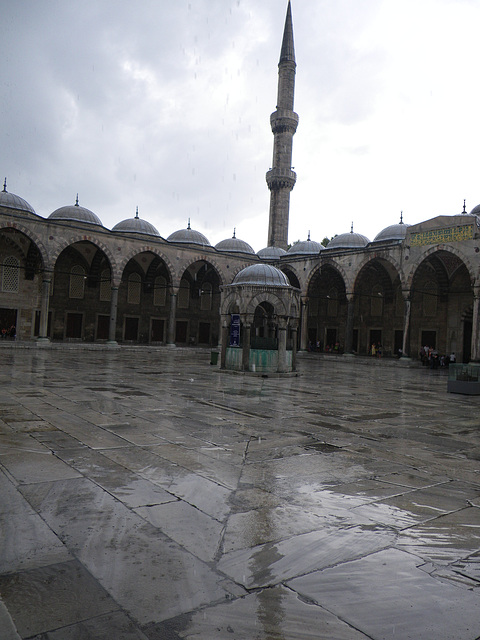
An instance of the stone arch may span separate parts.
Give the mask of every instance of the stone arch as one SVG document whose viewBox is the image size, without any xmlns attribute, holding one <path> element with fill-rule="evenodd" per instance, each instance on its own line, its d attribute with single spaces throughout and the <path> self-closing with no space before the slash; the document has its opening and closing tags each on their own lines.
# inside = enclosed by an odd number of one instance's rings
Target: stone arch
<svg viewBox="0 0 480 640">
<path fill-rule="evenodd" d="M 385 262 L 393 268 L 400 279 L 400 283 L 404 284 L 403 283 L 405 279 L 405 275 L 401 266 L 398 261 L 391 256 L 390 255 L 386 256 L 384 255 L 380 256 L 373 254 L 365 256 L 356 269 L 352 274 L 353 288 L 355 288 L 359 277 L 364 267 L 368 265 L 371 261 L 377 261 L 381 264 Z"/>
<path fill-rule="evenodd" d="M 63 239 L 57 244 L 54 251 L 50 257 L 49 267 L 53 269 L 58 258 L 64 250 L 79 242 L 88 242 L 102 251 L 106 256 L 110 264 L 112 272 L 112 286 L 115 280 L 117 275 L 116 273 L 117 263 L 109 247 L 105 243 L 93 236 L 82 234 L 78 234 L 69 238 Z"/>
<path fill-rule="evenodd" d="M 219 279 L 219 286 L 226 284 L 225 279 L 225 275 L 222 269 L 216 259 L 212 259 L 204 254 L 197 254 L 188 259 L 183 261 L 177 268 L 175 278 L 175 287 L 179 288 L 180 281 L 184 274 L 187 269 L 192 265 L 198 262 L 204 262 L 212 266 L 216 273 Z"/>
<path fill-rule="evenodd" d="M 362 261 L 361 267 L 355 273 L 353 293 L 357 292 L 362 278 L 366 276 L 367 272 L 367 269 L 372 268 L 376 270 L 376 279 L 381 283 L 384 290 L 385 298 L 387 302 L 393 301 L 395 294 L 395 283 L 398 277 L 401 284 L 402 282 L 401 274 L 396 268 L 393 261 L 387 260 L 382 257 L 374 256 L 370 256 L 370 258 Z M 391 274 L 386 268 L 384 263 L 386 263 L 395 269 L 394 274 Z M 375 267 L 377 263 L 379 267 Z"/>
<path fill-rule="evenodd" d="M 259 292 L 247 301 L 245 312 L 249 314 L 253 314 L 257 306 L 264 302 L 267 302 L 273 306 L 277 315 L 284 316 L 289 315 L 289 310 L 280 296 L 271 292 Z"/>
<path fill-rule="evenodd" d="M 222 316 L 227 315 L 231 313 L 239 313 L 243 312 L 240 292 L 238 290 L 231 288 L 224 296 L 221 305 L 220 312 Z M 236 309 L 234 312 L 231 307 L 235 307 Z"/>
<path fill-rule="evenodd" d="M 340 276 L 343 280 L 345 287 L 346 291 L 348 291 L 347 284 L 350 284 L 350 279 L 347 273 L 343 267 L 334 260 L 330 258 L 321 261 L 315 268 L 311 270 L 306 281 L 305 288 L 307 293 L 309 289 L 312 281 L 323 267 L 328 266 L 337 271 Z"/>
<path fill-rule="evenodd" d="M 39 252 L 42 263 L 42 267 L 45 268 L 49 263 L 49 255 L 47 250 L 45 246 L 39 236 L 32 231 L 27 227 L 16 222 L 15 223 L 4 221 L 0 221 L 0 230 L 10 228 L 20 232 L 24 235 L 34 244 L 35 244 Z"/>
<path fill-rule="evenodd" d="M 475 268 L 465 254 L 451 245 L 441 244 L 433 247 L 424 252 L 414 261 L 410 264 L 408 276 L 406 280 L 406 286 L 408 290 L 411 290 L 414 278 L 417 271 L 422 262 L 436 253 L 443 251 L 453 254 L 463 262 L 469 274 L 472 285 L 478 279 L 479 274 L 475 272 Z"/>
<path fill-rule="evenodd" d="M 473 305 L 475 279 L 472 275 L 471 262 L 457 249 L 444 243 L 430 248 L 419 255 L 412 264 L 407 283 L 410 300 L 410 349 L 412 353 L 419 352 L 420 347 L 426 344 L 433 346 L 440 352 L 445 353 L 453 349 L 461 360 L 470 357 L 471 338 L 463 339 L 465 327 L 460 311 Z"/>
<path fill-rule="evenodd" d="M 172 284 L 177 276 L 175 268 L 170 260 L 165 253 L 158 250 L 150 245 L 142 245 L 131 249 L 128 253 L 124 255 L 118 265 L 118 277 L 121 278 L 126 266 L 131 259 L 142 253 L 151 253 L 156 257 L 161 259 L 165 264 L 169 273 L 170 281 Z"/>
<path fill-rule="evenodd" d="M 285 273 L 291 285 L 301 290 L 301 280 L 298 273 L 296 268 L 289 263 L 279 265 L 280 270 Z M 295 282 L 293 282 L 288 272 L 292 272 Z"/>
</svg>

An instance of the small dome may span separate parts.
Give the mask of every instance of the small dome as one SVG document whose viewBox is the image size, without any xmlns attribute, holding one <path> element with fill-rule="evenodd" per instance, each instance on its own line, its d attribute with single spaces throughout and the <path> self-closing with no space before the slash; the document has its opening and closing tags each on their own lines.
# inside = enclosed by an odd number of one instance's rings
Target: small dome
<svg viewBox="0 0 480 640">
<path fill-rule="evenodd" d="M 220 251 L 231 252 L 236 252 L 253 254 L 255 253 L 252 247 L 246 242 L 237 238 L 236 239 L 235 231 L 234 229 L 233 237 L 222 241 L 215 245 L 215 249 Z"/>
<path fill-rule="evenodd" d="M 137 233 L 160 236 L 160 235 L 156 228 L 150 223 L 138 217 L 138 208 L 137 206 L 136 215 L 134 218 L 130 218 L 122 221 L 113 227 L 112 231 L 126 232 L 131 233 Z"/>
<path fill-rule="evenodd" d="M 287 254 L 287 251 L 280 247 L 271 246 L 262 249 L 256 253 L 260 258 L 267 259 L 277 259 L 282 256 Z"/>
<path fill-rule="evenodd" d="M 0 206 L 7 208 L 13 209 L 19 211 L 36 214 L 32 206 L 26 201 L 22 198 L 14 194 L 7 192 L 6 185 L 6 177 L 5 179 L 3 189 L 0 193 Z"/>
<path fill-rule="evenodd" d="M 379 233 L 378 233 L 374 239 L 374 242 L 392 240 L 403 240 L 406 235 L 407 229 L 410 225 L 403 222 L 403 215 L 401 215 L 399 223 L 391 225 L 384 229 Z"/>
<path fill-rule="evenodd" d="M 271 286 L 290 286 L 287 276 L 282 271 L 271 265 L 265 264 L 262 263 L 248 266 L 239 272 L 235 277 L 232 284 L 237 285 L 239 284 Z"/>
<path fill-rule="evenodd" d="M 189 219 L 187 229 L 183 229 L 172 233 L 167 239 L 169 242 L 186 243 L 204 245 L 210 246 L 210 243 L 206 237 L 201 233 L 192 229 L 191 230 L 190 221 Z"/>
<path fill-rule="evenodd" d="M 296 243 L 288 250 L 288 254 L 293 255 L 306 255 L 317 254 L 326 248 L 323 245 L 310 239 L 310 232 L 306 241 L 301 241 Z"/>
<path fill-rule="evenodd" d="M 470 215 L 473 215 L 480 216 L 480 204 L 476 206 L 470 211 Z"/>
<path fill-rule="evenodd" d="M 69 220 L 87 223 L 96 225 L 103 226 L 101 221 L 98 216 L 91 211 L 79 205 L 78 198 L 78 193 L 75 205 L 68 205 L 55 210 L 49 217 L 49 219 L 60 220 Z"/>
<path fill-rule="evenodd" d="M 350 233 L 345 233 L 335 236 L 328 244 L 326 248 L 329 249 L 349 249 L 362 248 L 366 246 L 370 241 L 367 237 L 353 231 L 353 222 Z"/>
</svg>

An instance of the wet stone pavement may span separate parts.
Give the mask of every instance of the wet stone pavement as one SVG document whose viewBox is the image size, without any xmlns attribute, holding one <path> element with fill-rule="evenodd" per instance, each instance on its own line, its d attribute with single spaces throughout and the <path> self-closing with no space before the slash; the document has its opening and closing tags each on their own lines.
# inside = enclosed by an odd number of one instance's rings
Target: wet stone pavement
<svg viewBox="0 0 480 640">
<path fill-rule="evenodd" d="M 108 351 L 1 348 L 0 380 L 0 638 L 47 640 L 476 640 L 480 635 L 480 398 L 447 394 L 445 372 L 406 366 L 396 362 L 299 355 L 300 377 L 278 378 L 227 374 L 210 365 L 210 352 L 193 349 L 124 349 Z"/>
</svg>

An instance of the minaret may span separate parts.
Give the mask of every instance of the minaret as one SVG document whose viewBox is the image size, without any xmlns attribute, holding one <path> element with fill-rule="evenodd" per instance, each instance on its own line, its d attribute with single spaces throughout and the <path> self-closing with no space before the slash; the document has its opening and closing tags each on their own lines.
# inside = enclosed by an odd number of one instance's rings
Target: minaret
<svg viewBox="0 0 480 640">
<path fill-rule="evenodd" d="M 271 193 L 270 202 L 268 245 L 287 249 L 288 241 L 288 233 L 290 192 L 296 183 L 296 173 L 291 169 L 292 157 L 292 142 L 298 123 L 298 115 L 293 111 L 294 101 L 294 89 L 296 68 L 291 10 L 291 5 L 289 0 L 288 5 L 280 57 L 278 86 L 277 107 L 275 112 L 271 114 L 270 119 L 274 140 L 272 168 L 266 174 L 267 185 Z"/>
</svg>

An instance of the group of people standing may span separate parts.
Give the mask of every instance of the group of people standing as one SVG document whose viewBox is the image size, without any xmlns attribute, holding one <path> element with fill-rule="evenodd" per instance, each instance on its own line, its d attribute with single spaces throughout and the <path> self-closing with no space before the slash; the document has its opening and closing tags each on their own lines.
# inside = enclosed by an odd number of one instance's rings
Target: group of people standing
<svg viewBox="0 0 480 640">
<path fill-rule="evenodd" d="M 3 339 L 9 338 L 14 339 L 16 335 L 16 329 L 15 325 L 12 325 L 8 328 L 2 328 L 1 333 L 2 340 Z"/>
<path fill-rule="evenodd" d="M 433 347 L 426 345 L 420 349 L 420 358 L 423 366 L 428 366 L 433 369 L 436 369 L 440 367 L 447 367 L 451 364 L 456 362 L 456 357 L 454 351 L 449 355 L 439 354 L 438 350 Z"/>
<path fill-rule="evenodd" d="M 370 350 L 370 355 L 376 357 L 381 358 L 383 354 L 383 348 L 380 342 L 376 342 L 378 343 L 372 343 Z"/>
</svg>

